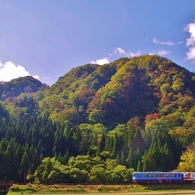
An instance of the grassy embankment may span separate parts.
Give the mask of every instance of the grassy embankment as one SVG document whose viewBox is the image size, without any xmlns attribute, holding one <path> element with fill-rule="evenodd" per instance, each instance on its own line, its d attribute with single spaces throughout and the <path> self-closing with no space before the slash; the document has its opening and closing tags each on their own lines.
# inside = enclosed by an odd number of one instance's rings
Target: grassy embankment
<svg viewBox="0 0 195 195">
<path fill-rule="evenodd" d="M 14 184 L 10 189 L 8 193 L 8 195 L 34 194 L 67 194 L 76 193 L 80 194 L 85 193 L 91 193 L 104 192 L 102 193 L 111 192 L 115 193 L 124 192 L 147 192 L 158 191 L 162 191 L 167 190 L 165 191 L 182 190 L 194 190 L 194 194 L 195 192 L 195 184 L 170 184 L 164 185 L 166 184 L 160 185 L 156 184 L 150 185 L 130 185 L 132 184 L 126 185 L 75 185 L 50 185 L 34 184 L 20 185 Z"/>
</svg>

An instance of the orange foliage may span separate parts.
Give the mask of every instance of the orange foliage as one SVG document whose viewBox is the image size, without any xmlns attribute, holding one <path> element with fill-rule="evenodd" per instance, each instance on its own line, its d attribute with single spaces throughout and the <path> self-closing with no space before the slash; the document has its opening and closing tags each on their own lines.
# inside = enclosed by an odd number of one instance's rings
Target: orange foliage
<svg viewBox="0 0 195 195">
<path fill-rule="evenodd" d="M 158 113 L 152 113 L 154 114 L 149 114 L 145 116 L 145 123 L 147 123 L 155 119 L 158 119 L 159 117 Z"/>
</svg>

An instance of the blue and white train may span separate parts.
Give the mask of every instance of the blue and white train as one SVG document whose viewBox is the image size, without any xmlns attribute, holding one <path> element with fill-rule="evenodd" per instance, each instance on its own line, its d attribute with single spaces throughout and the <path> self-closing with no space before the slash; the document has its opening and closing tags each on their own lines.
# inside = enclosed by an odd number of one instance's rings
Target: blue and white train
<svg viewBox="0 0 195 195">
<path fill-rule="evenodd" d="M 160 172 L 154 171 L 156 172 L 133 172 L 132 181 L 132 182 L 137 183 L 162 183 L 169 182 L 174 183 L 191 182 L 195 182 L 195 172 Z"/>
</svg>

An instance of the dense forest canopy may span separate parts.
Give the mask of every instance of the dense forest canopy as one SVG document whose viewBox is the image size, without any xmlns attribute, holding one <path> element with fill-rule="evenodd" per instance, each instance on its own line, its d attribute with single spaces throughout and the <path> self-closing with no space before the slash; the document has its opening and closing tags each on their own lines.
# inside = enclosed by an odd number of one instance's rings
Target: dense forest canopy
<svg viewBox="0 0 195 195">
<path fill-rule="evenodd" d="M 58 183 L 62 182 L 73 183 L 115 183 L 130 182 L 132 170 L 143 171 L 159 171 L 184 170 L 187 166 L 185 160 L 189 157 L 193 161 L 195 154 L 194 150 L 195 130 L 195 74 L 176 64 L 168 59 L 153 55 L 146 55 L 132 58 L 121 58 L 109 64 L 102 65 L 90 64 L 77 67 L 58 79 L 56 83 L 50 87 L 29 76 L 16 79 L 0 84 L 0 155 L 1 159 L 0 166 L 0 180 L 23 182 L 37 180 L 42 183 Z M 194 166 L 189 165 L 189 171 L 195 171 Z"/>
</svg>

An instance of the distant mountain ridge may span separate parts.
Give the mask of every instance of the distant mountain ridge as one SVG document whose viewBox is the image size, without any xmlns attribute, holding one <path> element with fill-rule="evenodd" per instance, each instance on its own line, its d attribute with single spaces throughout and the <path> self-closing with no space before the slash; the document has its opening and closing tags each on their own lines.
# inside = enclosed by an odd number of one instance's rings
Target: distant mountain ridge
<svg viewBox="0 0 195 195">
<path fill-rule="evenodd" d="M 121 58 L 109 64 L 103 65 L 98 65 L 90 64 L 77 67 L 73 69 L 58 80 L 49 90 L 51 95 L 50 97 L 47 96 L 40 101 L 40 106 L 43 111 L 44 109 L 43 105 L 47 107 L 47 111 L 53 120 L 62 121 L 67 119 L 74 123 L 80 123 L 84 121 L 95 123 L 102 123 L 106 125 L 121 123 L 125 123 L 129 119 L 135 116 L 139 116 L 143 119 L 148 114 L 155 112 L 160 112 L 161 115 L 175 112 L 179 107 L 177 100 L 183 101 L 188 95 L 192 100 L 191 105 L 194 101 L 195 93 L 195 74 L 174 63 L 170 60 L 162 57 L 156 56 L 146 55 L 127 59 L 129 58 Z"/>
<path fill-rule="evenodd" d="M 37 91 L 45 88 L 46 86 L 46 85 L 42 83 L 38 80 L 34 78 L 31 76 L 27 76 L 23 77 L 20 77 L 12 80 L 8 82 L 4 82 L 0 83 L 0 100 L 4 100 L 9 97 L 16 97 L 20 95 L 22 93 L 33 93 L 37 92 Z"/>
<path fill-rule="evenodd" d="M 21 94 L 31 94 L 37 106 L 36 107 L 37 112 L 48 115 L 54 121 L 62 122 L 68 119 L 72 124 L 91 123 L 101 123 L 106 126 L 112 128 L 119 123 L 126 123 L 129 119 L 138 116 L 143 122 L 147 114 L 157 113 L 161 116 L 177 112 L 188 112 L 194 104 L 195 94 L 195 74 L 165 58 L 158 56 L 145 55 L 131 58 L 121 58 L 111 63 L 103 65 L 91 64 L 75 67 L 66 74 L 58 79 L 56 83 L 49 87 L 30 76 L 18 78 L 0 85 L 0 98 L 3 102 L 8 98 L 18 97 Z"/>
</svg>

